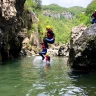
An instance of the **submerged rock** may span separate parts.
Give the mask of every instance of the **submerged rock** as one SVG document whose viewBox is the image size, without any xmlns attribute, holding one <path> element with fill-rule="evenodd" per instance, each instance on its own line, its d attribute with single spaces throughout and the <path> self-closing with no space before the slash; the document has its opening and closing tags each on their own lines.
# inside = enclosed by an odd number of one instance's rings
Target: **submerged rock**
<svg viewBox="0 0 96 96">
<path fill-rule="evenodd" d="M 92 71 L 96 70 L 96 24 L 92 24 L 92 25 L 87 28 L 87 27 L 83 25 L 77 26 L 72 29 L 72 33 L 70 43 L 70 48 L 69 55 L 68 64 L 73 70 L 86 71 Z"/>
</svg>

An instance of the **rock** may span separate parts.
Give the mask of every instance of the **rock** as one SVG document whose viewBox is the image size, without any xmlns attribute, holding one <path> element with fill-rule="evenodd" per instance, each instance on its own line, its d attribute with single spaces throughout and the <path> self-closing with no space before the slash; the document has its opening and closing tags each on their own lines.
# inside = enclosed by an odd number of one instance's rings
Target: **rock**
<svg viewBox="0 0 96 96">
<path fill-rule="evenodd" d="M 15 4 L 15 0 L 1 0 L 0 7 L 1 5 L 2 11 L 2 16 L 7 19 L 12 18 L 14 16 L 16 16 L 17 10 L 16 12 Z"/>
<path fill-rule="evenodd" d="M 12 58 L 15 58 L 19 56 L 19 52 L 21 51 L 22 47 L 22 42 L 25 37 L 26 33 L 23 34 L 23 32 L 26 30 L 24 29 L 31 27 L 28 25 L 32 25 L 30 24 L 29 23 L 32 23 L 28 16 L 29 16 L 30 12 L 29 14 L 28 11 L 24 10 L 24 4 L 26 0 L 0 0 L 0 51 L 2 59 L 2 61 L 4 61 L 8 60 Z M 25 19 L 25 17 L 28 18 L 28 19 Z M 26 23 L 27 21 L 28 23 Z"/>
<path fill-rule="evenodd" d="M 75 16 L 69 12 L 67 12 L 55 13 L 51 12 L 53 11 L 47 10 L 43 12 L 44 15 L 50 17 L 59 18 L 64 17 L 71 20 L 71 19 L 75 18 Z"/>
<path fill-rule="evenodd" d="M 64 56 L 64 48 L 65 50 L 64 46 L 60 46 L 59 50 L 58 51 L 58 56 Z"/>
<path fill-rule="evenodd" d="M 40 45 L 40 36 L 38 32 L 33 32 L 30 37 L 30 41 L 31 45 L 34 45 L 38 47 L 39 49 Z"/>
<path fill-rule="evenodd" d="M 50 56 L 58 56 L 58 50 L 49 48 L 47 51 Z"/>
<path fill-rule="evenodd" d="M 29 31 L 25 28 L 22 28 L 22 31 L 21 29 L 17 35 L 22 38 L 23 38 L 23 40 L 24 42 L 24 38 L 28 37 L 27 36 L 27 31 Z"/>
<path fill-rule="evenodd" d="M 39 54 L 40 50 L 40 46 L 41 48 L 40 43 L 40 37 L 38 32 L 34 32 L 29 36 L 31 37 L 27 37 L 23 40 L 22 45 L 23 45 L 22 48 L 22 50 L 23 48 L 28 56 L 30 53 L 30 56 L 33 55 L 31 56 Z M 27 51 L 26 52 L 26 50 L 27 50 Z"/>
<path fill-rule="evenodd" d="M 87 27 L 83 25 L 77 26 L 72 29 L 72 33 L 70 43 L 69 57 L 68 61 L 68 65 L 74 70 L 87 71 L 91 71 L 96 70 L 96 24 L 94 24 L 90 25 L 87 29 Z"/>
<path fill-rule="evenodd" d="M 22 44 L 28 44 L 30 41 L 28 37 L 27 37 L 23 40 Z"/>
</svg>

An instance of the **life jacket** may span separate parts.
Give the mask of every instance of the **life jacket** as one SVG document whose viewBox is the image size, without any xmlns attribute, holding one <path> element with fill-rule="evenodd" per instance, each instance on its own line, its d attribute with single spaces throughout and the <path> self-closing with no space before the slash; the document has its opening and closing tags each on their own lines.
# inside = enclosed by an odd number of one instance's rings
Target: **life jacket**
<svg viewBox="0 0 96 96">
<path fill-rule="evenodd" d="M 46 56 L 46 61 L 50 61 L 50 56 Z"/>
<path fill-rule="evenodd" d="M 45 49 L 46 47 L 43 42 L 42 44 L 42 49 Z"/>
<path fill-rule="evenodd" d="M 96 11 L 95 14 L 94 12 L 92 16 L 95 18 L 96 18 Z"/>
<path fill-rule="evenodd" d="M 52 30 L 48 30 L 47 33 L 47 37 L 51 39 L 54 37 L 54 34 Z"/>
</svg>

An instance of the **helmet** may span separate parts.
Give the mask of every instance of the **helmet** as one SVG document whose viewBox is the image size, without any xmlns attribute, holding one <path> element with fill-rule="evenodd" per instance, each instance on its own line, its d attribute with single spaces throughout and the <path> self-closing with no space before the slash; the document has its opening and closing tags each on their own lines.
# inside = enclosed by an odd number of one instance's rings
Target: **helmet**
<svg viewBox="0 0 96 96">
<path fill-rule="evenodd" d="M 47 54 L 46 52 L 46 56 L 49 56 L 48 52 Z"/>
<path fill-rule="evenodd" d="M 50 29 L 51 28 L 48 24 L 46 27 L 46 29 Z"/>
</svg>

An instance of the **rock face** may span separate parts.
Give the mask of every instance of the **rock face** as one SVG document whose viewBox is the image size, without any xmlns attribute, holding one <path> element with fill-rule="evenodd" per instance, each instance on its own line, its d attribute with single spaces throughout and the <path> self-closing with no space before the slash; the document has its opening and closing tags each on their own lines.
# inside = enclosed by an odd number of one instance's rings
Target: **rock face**
<svg viewBox="0 0 96 96">
<path fill-rule="evenodd" d="M 22 47 L 22 41 L 26 36 L 24 35 L 27 35 L 23 33 L 25 32 L 26 34 L 25 29 L 28 28 L 26 29 L 30 28 L 30 26 L 32 22 L 30 15 L 30 12 L 24 10 L 24 4 L 26 0 L 0 0 L 0 56 L 2 61 L 5 61 L 11 58 L 14 58 L 18 56 L 20 51 Z"/>
<path fill-rule="evenodd" d="M 72 19 L 76 17 L 74 16 L 72 16 L 74 15 L 69 12 L 56 13 L 54 13 L 48 10 L 47 10 L 43 12 L 44 15 L 50 17 L 59 18 L 64 17 L 68 19 Z"/>
<path fill-rule="evenodd" d="M 96 24 L 94 24 L 92 25 L 87 28 L 83 25 L 78 26 L 73 28 L 72 31 L 72 33 L 70 43 L 70 48 L 69 57 L 68 64 L 73 70 L 86 71 L 92 71 L 96 70 Z"/>
<path fill-rule="evenodd" d="M 25 55 L 30 56 L 37 55 L 40 51 L 41 46 L 40 43 L 40 37 L 38 32 L 33 32 L 30 36 L 29 38 L 29 36 L 24 39 L 22 43 L 23 46 L 22 46 L 21 55 L 27 54 Z M 22 50 L 24 50 L 24 54 L 22 51 Z"/>
<path fill-rule="evenodd" d="M 11 17 L 16 16 L 17 10 L 16 12 L 15 4 L 15 0 L 0 0 L 0 4 L 2 17 L 7 18 L 5 19 L 13 18 Z"/>
</svg>

